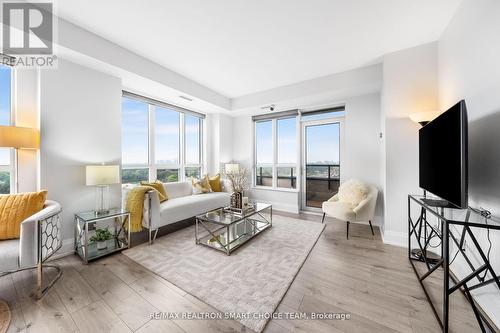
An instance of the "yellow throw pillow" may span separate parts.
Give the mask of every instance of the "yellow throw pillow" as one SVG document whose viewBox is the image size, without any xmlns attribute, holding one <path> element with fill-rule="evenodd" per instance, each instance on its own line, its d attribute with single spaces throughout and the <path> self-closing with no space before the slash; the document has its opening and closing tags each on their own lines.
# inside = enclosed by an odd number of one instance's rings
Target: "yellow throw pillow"
<svg viewBox="0 0 500 333">
<path fill-rule="evenodd" d="M 42 210 L 46 201 L 47 191 L 41 191 L 39 192 L 33 192 L 14 194 L 0 195 L 0 240 L 15 239 L 20 237 L 20 224 L 27 218 Z"/>
<path fill-rule="evenodd" d="M 220 192 L 222 191 L 221 186 L 220 177 L 220 173 L 219 173 L 214 176 L 209 178 L 209 183 L 211 188 L 213 192 Z"/>
<path fill-rule="evenodd" d="M 164 201 L 168 200 L 168 196 L 163 185 L 163 183 L 157 180 L 156 181 L 151 183 L 143 181 L 141 181 L 141 185 L 146 186 L 148 186 L 153 188 L 159 192 L 159 196 L 160 202 L 164 202 Z"/>
<path fill-rule="evenodd" d="M 194 194 L 199 194 L 212 192 L 212 190 L 210 186 L 209 180 L 207 175 L 206 175 L 201 179 L 192 178 L 193 195 Z"/>
</svg>

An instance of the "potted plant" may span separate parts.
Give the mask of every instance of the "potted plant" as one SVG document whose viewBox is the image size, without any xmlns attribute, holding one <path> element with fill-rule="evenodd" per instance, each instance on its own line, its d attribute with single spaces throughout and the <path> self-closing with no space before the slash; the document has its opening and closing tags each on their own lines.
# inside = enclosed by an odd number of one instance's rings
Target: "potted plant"
<svg viewBox="0 0 500 333">
<path fill-rule="evenodd" d="M 97 248 L 98 250 L 102 250 L 107 248 L 107 240 L 114 238 L 110 231 L 106 228 L 104 229 L 96 229 L 95 234 L 90 238 L 90 242 L 96 242 L 97 244 Z"/>
</svg>

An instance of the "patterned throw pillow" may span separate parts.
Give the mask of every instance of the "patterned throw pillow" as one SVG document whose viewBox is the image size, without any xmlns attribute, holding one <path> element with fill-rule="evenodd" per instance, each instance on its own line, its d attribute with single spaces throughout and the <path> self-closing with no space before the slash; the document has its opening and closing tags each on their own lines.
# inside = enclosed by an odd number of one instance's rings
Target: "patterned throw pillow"
<svg viewBox="0 0 500 333">
<path fill-rule="evenodd" d="M 200 179 L 192 178 L 193 195 L 194 194 L 201 194 L 206 193 L 213 192 L 210 186 L 209 180 L 207 175 L 206 175 Z"/>
</svg>

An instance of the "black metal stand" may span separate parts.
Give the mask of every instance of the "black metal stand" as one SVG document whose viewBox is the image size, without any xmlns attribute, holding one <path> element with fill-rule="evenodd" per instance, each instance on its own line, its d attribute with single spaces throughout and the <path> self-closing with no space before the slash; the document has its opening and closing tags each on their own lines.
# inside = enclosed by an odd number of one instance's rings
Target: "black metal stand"
<svg viewBox="0 0 500 333">
<path fill-rule="evenodd" d="M 471 214 L 478 214 L 468 209 L 464 221 L 459 221 L 445 218 L 444 207 L 430 207 L 423 196 L 408 195 L 408 257 L 411 264 L 443 332 L 449 332 L 449 296 L 457 290 L 461 290 L 470 304 L 482 332 L 486 332 L 485 323 L 489 330 L 495 330 L 479 309 L 470 292 L 471 290 L 479 288 L 491 283 L 495 283 L 500 290 L 500 281 L 471 229 L 474 228 L 500 230 L 500 223 L 488 223 L 488 219 L 484 217 L 479 218 L 484 222 L 476 222 L 470 221 Z M 424 284 L 424 280 L 441 267 L 443 271 L 443 303 L 442 316 L 440 316 Z M 449 271 L 450 260 L 449 256 L 450 240 L 457 246 L 457 250 L 465 260 L 472 273 L 459 280 Z M 441 256 L 437 262 L 429 262 L 427 255 L 430 240 L 434 237 L 438 237 L 441 241 Z M 477 268 L 464 251 L 464 242 L 467 235 L 472 241 L 475 252 L 479 254 L 481 262 Z M 420 208 L 420 213 L 418 218 L 414 223 L 411 216 L 411 202 L 416 203 Z M 422 255 L 418 258 L 412 255 L 412 239 L 415 240 Z M 427 212 L 437 218 L 440 229 L 428 222 Z M 462 227 L 459 239 L 449 230 L 452 225 Z M 424 274 L 420 275 L 416 267 L 416 262 L 424 263 L 427 270 Z M 485 272 L 489 273 L 491 279 L 485 279 Z"/>
</svg>

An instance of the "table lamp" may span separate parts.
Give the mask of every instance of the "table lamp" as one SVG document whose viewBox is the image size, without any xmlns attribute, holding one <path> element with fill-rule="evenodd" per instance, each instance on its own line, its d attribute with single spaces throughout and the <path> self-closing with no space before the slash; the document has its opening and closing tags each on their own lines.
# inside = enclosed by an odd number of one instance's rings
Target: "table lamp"
<svg viewBox="0 0 500 333">
<path fill-rule="evenodd" d="M 100 215 L 105 214 L 109 212 L 109 185 L 114 184 L 119 184 L 120 182 L 119 165 L 90 165 L 86 167 L 86 186 L 96 186 L 96 197 L 95 214 Z"/>
<path fill-rule="evenodd" d="M 233 173 L 238 173 L 239 171 L 239 164 L 235 163 L 228 163 L 226 164 L 225 165 L 225 172 L 226 174 Z"/>
</svg>

